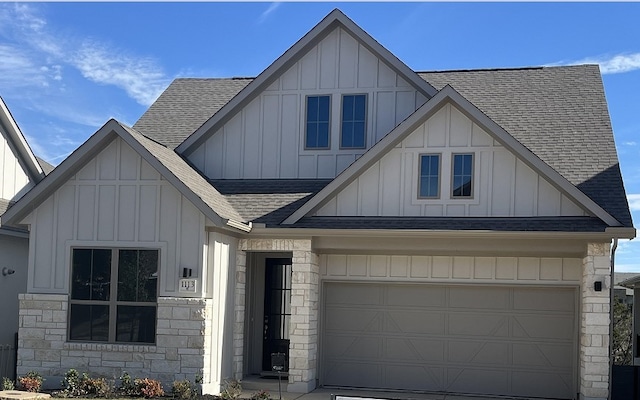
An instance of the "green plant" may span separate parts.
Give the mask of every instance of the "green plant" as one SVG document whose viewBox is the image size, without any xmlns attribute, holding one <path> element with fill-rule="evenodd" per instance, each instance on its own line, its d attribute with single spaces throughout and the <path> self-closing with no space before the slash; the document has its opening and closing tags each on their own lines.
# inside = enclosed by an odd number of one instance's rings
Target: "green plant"
<svg viewBox="0 0 640 400">
<path fill-rule="evenodd" d="M 9 378 L 5 377 L 3 377 L 2 380 L 2 390 L 4 391 L 11 390 L 15 390 L 15 382 Z"/>
<path fill-rule="evenodd" d="M 233 379 L 224 379 L 221 392 L 220 397 L 225 400 L 233 400 L 238 399 L 242 392 L 241 382 L 237 380 Z"/>
<path fill-rule="evenodd" d="M 65 397 L 70 397 L 81 396 L 87 393 L 82 391 L 81 386 L 81 380 L 80 375 L 77 370 L 72 368 L 68 370 L 65 374 L 63 379 L 61 383 L 63 389 L 59 394 Z"/>
<path fill-rule="evenodd" d="M 125 371 L 120 377 L 121 385 L 119 389 L 122 394 L 130 396 L 139 396 L 140 394 L 133 380 L 129 374 Z"/>
<path fill-rule="evenodd" d="M 112 391 L 111 387 L 105 378 L 90 378 L 84 373 L 81 382 L 81 389 L 84 393 L 97 396 L 98 397 L 108 397 Z"/>
<path fill-rule="evenodd" d="M 195 391 L 190 381 L 186 379 L 184 380 L 174 381 L 172 385 L 172 394 L 174 399 L 181 400 L 189 400 L 195 398 Z"/>
<path fill-rule="evenodd" d="M 31 392 L 39 392 L 41 388 L 43 381 L 44 380 L 40 374 L 34 371 L 30 371 L 24 376 L 19 378 L 18 380 L 20 384 L 21 388 L 22 388 L 26 391 Z"/>
<path fill-rule="evenodd" d="M 152 398 L 157 397 L 164 396 L 164 391 L 160 382 L 156 380 L 148 378 L 142 379 L 135 379 L 134 383 L 140 394 L 146 398 Z"/>
<path fill-rule="evenodd" d="M 251 399 L 254 400 L 269 400 L 271 399 L 269 391 L 265 390 L 260 390 L 252 394 Z"/>
</svg>

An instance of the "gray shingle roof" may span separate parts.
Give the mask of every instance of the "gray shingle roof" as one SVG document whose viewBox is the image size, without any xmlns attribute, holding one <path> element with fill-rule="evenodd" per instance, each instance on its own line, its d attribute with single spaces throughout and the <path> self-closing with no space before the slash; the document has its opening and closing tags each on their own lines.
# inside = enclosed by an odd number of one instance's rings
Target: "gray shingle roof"
<svg viewBox="0 0 640 400">
<path fill-rule="evenodd" d="M 182 141 L 196 130 L 248 84 L 254 79 L 250 78 L 207 79 L 180 78 L 173 81 L 169 86 L 132 127 L 154 140 L 172 149 L 178 146 Z"/>
<path fill-rule="evenodd" d="M 37 156 L 36 155 L 36 159 L 40 165 L 43 170 L 45 175 L 48 175 L 55 167 L 43 159 Z"/>
<path fill-rule="evenodd" d="M 331 180 L 324 179 L 320 180 L 306 179 L 256 179 L 254 180 L 210 180 L 212 184 L 242 216 L 245 222 L 263 223 L 270 227 L 280 223 L 301 205 L 327 185 Z"/>
<path fill-rule="evenodd" d="M 9 200 L 4 199 L 0 198 L 0 216 L 10 207 L 11 203 Z"/>
<path fill-rule="evenodd" d="M 429 72 L 419 72 L 420 76 L 438 89 L 448 84 L 462 95 L 534 153 L 597 203 L 625 226 L 633 226 L 623 185 L 600 73 L 597 65 L 508 69 Z M 218 111 L 226 103 L 250 82 L 250 78 L 236 79 L 176 79 L 134 126 L 141 133 L 173 149 Z M 229 201 L 241 207 L 250 200 L 238 198 Z M 258 216 L 253 212 L 238 211 L 247 218 Z"/>
</svg>

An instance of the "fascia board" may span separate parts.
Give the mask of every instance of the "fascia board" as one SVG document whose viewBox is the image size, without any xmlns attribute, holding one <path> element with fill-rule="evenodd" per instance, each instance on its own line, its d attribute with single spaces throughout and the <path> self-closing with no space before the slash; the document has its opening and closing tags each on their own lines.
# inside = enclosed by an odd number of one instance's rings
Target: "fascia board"
<svg viewBox="0 0 640 400">
<path fill-rule="evenodd" d="M 328 202 L 332 195 L 345 187 L 367 168 L 377 161 L 393 147 L 397 144 L 447 102 L 451 102 L 462 112 L 485 130 L 506 148 L 515 154 L 530 167 L 547 179 L 558 189 L 566 195 L 609 225 L 616 228 L 622 224 L 613 217 L 556 171 L 534 154 L 449 85 L 447 85 L 432 98 L 428 101 L 388 134 L 315 196 L 284 220 L 282 225 L 290 225 Z"/>
<path fill-rule="evenodd" d="M 3 99 L 0 96 L 0 121 L 5 128 L 9 140 L 11 140 L 12 144 L 18 152 L 22 162 L 27 169 L 27 173 L 34 183 L 38 183 L 44 177 L 44 173 L 34 154 Z"/>
<path fill-rule="evenodd" d="M 222 125 L 232 117 L 238 109 L 247 104 L 264 89 L 274 81 L 282 73 L 301 58 L 311 47 L 316 45 L 338 26 L 342 27 L 356 37 L 371 51 L 384 61 L 394 70 L 410 82 L 428 98 L 432 97 L 438 91 L 352 21 L 338 9 L 335 9 L 270 65 L 216 113 L 192 134 L 176 147 L 176 153 L 187 155 L 194 151 L 207 137 L 207 133 Z"/>
</svg>

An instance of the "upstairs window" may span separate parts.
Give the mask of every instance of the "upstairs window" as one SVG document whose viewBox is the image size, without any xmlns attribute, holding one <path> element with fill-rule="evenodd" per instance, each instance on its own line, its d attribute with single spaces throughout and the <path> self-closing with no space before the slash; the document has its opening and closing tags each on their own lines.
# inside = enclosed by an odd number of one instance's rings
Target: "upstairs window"
<svg viewBox="0 0 640 400">
<path fill-rule="evenodd" d="M 439 198 L 440 196 L 439 190 L 440 184 L 440 154 L 425 154 L 420 156 L 419 196 L 419 198 Z"/>
<path fill-rule="evenodd" d="M 453 157 L 452 191 L 452 198 L 471 198 L 473 194 L 473 170 L 474 158 L 473 154 L 454 154 Z"/>
<path fill-rule="evenodd" d="M 330 96 L 307 96 L 306 119 L 305 149 L 329 149 L 330 128 Z"/>
<path fill-rule="evenodd" d="M 120 249 L 72 249 L 72 275 L 69 314 L 69 340 L 75 341 L 126 343 L 155 343 L 159 254 L 158 250 Z"/>
<path fill-rule="evenodd" d="M 366 128 L 366 111 L 367 97 L 363 94 L 358 95 L 344 95 L 342 99 L 342 110 L 341 137 L 340 148 L 365 148 Z"/>
</svg>

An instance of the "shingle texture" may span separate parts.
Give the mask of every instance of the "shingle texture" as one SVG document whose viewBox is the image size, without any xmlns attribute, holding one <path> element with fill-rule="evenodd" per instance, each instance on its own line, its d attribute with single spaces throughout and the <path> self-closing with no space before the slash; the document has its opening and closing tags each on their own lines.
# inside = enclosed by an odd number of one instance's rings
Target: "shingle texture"
<svg viewBox="0 0 640 400">
<path fill-rule="evenodd" d="M 172 149 L 176 147 L 203 124 L 249 83 L 254 79 L 249 78 L 205 79 L 181 78 L 174 80 L 171 84 L 159 97 L 135 124 L 134 128 L 156 141 Z"/>
<path fill-rule="evenodd" d="M 483 70 L 429 72 L 419 72 L 420 76 L 439 90 L 448 84 L 462 95 L 534 153 L 597 203 L 625 226 L 631 227 L 632 223 L 619 166 L 600 72 L 597 65 Z M 218 111 L 250 82 L 250 78 L 236 79 L 176 79 L 134 126 L 140 132 L 171 149 L 177 146 Z M 226 194 L 227 201 L 246 220 L 256 221 L 270 215 L 269 224 L 281 218 L 279 214 L 272 214 L 277 210 L 283 214 L 303 203 L 307 196 L 302 193 L 271 196 L 265 193 Z M 259 204 L 266 201 L 273 202 L 263 206 Z"/>
<path fill-rule="evenodd" d="M 9 200 L 4 199 L 0 198 L 0 216 L 8 209 L 11 204 Z"/>
</svg>

